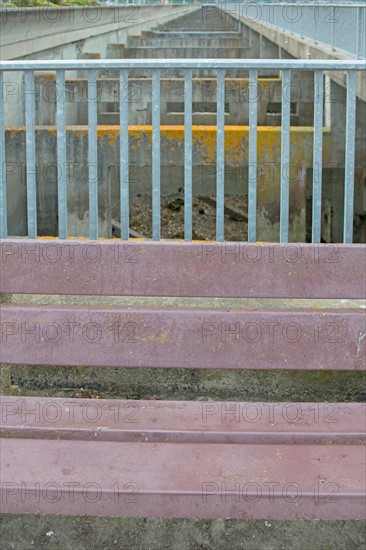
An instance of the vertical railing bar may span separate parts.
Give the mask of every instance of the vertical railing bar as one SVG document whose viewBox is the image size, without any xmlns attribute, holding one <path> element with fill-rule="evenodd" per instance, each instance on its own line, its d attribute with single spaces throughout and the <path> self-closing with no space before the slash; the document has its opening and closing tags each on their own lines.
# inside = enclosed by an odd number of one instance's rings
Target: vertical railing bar
<svg viewBox="0 0 366 550">
<path fill-rule="evenodd" d="M 280 243 L 287 243 L 289 236 L 289 170 L 290 166 L 289 162 L 290 158 L 290 94 L 291 72 L 288 68 L 282 71 L 282 98 L 281 121 L 281 180 L 280 203 Z"/>
<path fill-rule="evenodd" d="M 347 88 L 346 111 L 346 127 L 345 150 L 345 184 L 344 207 L 344 216 L 343 239 L 343 243 L 352 243 L 353 237 L 354 196 L 355 159 L 355 144 L 356 112 L 356 74 L 354 70 L 347 73 Z"/>
<path fill-rule="evenodd" d="M 362 32 L 362 28 L 365 28 L 366 22 L 365 16 L 366 8 L 365 6 L 363 10 L 361 7 L 360 16 L 360 30 L 361 28 L 359 40 L 360 40 L 360 59 L 365 58 L 366 54 L 365 48 L 366 38 L 366 33 Z"/>
<path fill-rule="evenodd" d="M 219 69 L 217 72 L 217 129 L 216 152 L 216 240 L 220 242 L 224 241 L 224 209 L 225 175 L 225 132 L 224 128 L 225 124 L 225 70 Z"/>
<path fill-rule="evenodd" d="M 0 238 L 6 238 L 8 235 L 7 210 L 7 194 L 6 171 L 6 163 L 5 140 L 5 117 L 3 89 L 4 83 L 3 75 L 4 73 L 0 70 Z"/>
<path fill-rule="evenodd" d="M 257 141 L 258 97 L 257 81 L 258 77 L 258 71 L 255 69 L 249 71 L 249 151 L 248 160 L 249 164 L 248 171 L 248 242 L 256 242 L 256 226 L 257 204 Z"/>
<path fill-rule="evenodd" d="M 94 240 L 98 239 L 98 176 L 97 143 L 97 82 L 96 69 L 90 69 L 88 75 L 88 145 L 89 191 L 89 235 L 90 239 Z"/>
<path fill-rule="evenodd" d="M 152 205 L 153 229 L 152 234 L 153 240 L 160 240 L 161 225 L 160 214 L 161 189 L 160 174 L 160 149 L 161 145 L 160 132 L 160 70 L 155 68 L 152 72 Z"/>
<path fill-rule="evenodd" d="M 120 197 L 121 239 L 125 240 L 129 240 L 129 142 L 128 119 L 128 100 L 129 96 L 128 91 L 128 70 L 123 68 L 120 72 Z"/>
<path fill-rule="evenodd" d="M 362 33 L 363 43 L 363 57 L 365 60 L 366 56 L 366 33 Z M 363 11 L 363 24 L 362 22 L 363 27 L 361 28 L 365 28 L 366 24 L 366 8 L 364 8 Z"/>
<path fill-rule="evenodd" d="M 322 70 L 316 70 L 314 73 L 314 127 L 313 150 L 313 187 L 312 210 L 312 243 L 321 243 L 321 217 L 322 195 L 322 157 L 323 135 L 323 80 L 324 76 Z"/>
<path fill-rule="evenodd" d="M 314 43 L 317 44 L 317 28 L 318 18 L 318 14 L 319 13 L 315 12 L 314 29 Z M 314 9 L 317 10 L 317 7 Z"/>
<path fill-rule="evenodd" d="M 36 238 L 37 234 L 37 203 L 36 180 L 36 166 L 35 123 L 35 95 L 34 74 L 32 70 L 25 70 L 25 77 L 26 92 L 25 105 L 26 131 L 26 176 L 27 198 L 27 214 L 28 238 Z"/>
<path fill-rule="evenodd" d="M 56 110 L 57 142 L 57 171 L 58 193 L 58 223 L 59 239 L 66 239 L 68 235 L 67 208 L 67 179 L 66 164 L 67 160 L 66 153 L 66 121 L 65 98 L 65 72 L 62 68 L 56 71 L 56 95 L 57 99 Z"/>
<path fill-rule="evenodd" d="M 184 99 L 185 103 L 184 110 L 184 237 L 186 241 L 192 241 L 192 165 L 193 153 L 192 149 L 193 145 L 192 134 L 192 69 L 185 70 Z"/>
<path fill-rule="evenodd" d="M 360 57 L 361 48 L 362 24 L 362 20 L 361 7 L 357 7 L 356 10 L 356 55 L 358 60 Z"/>
</svg>

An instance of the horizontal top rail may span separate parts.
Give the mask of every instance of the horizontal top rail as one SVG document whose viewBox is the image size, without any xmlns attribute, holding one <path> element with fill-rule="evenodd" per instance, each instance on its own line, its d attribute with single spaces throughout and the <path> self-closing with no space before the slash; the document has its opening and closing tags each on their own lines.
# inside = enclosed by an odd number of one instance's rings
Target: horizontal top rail
<svg viewBox="0 0 366 550">
<path fill-rule="evenodd" d="M 257 59 L 124 59 L 120 60 L 112 59 L 93 59 L 91 60 L 32 60 L 4 61 L 0 63 L 0 70 L 8 71 L 25 70 L 43 70 L 47 69 L 58 70 L 95 69 L 99 70 L 106 69 L 170 69 L 174 68 L 189 69 L 262 69 L 279 70 L 283 69 L 306 70 L 366 70 L 365 60 L 319 60 Z"/>
</svg>

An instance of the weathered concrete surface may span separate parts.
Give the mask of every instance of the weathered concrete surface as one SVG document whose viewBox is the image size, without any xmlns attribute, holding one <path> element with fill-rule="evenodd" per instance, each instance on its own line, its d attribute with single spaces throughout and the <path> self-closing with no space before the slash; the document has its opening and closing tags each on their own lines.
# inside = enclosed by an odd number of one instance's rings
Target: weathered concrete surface
<svg viewBox="0 0 366 550">
<path fill-rule="evenodd" d="M 35 54 L 42 52 L 41 59 L 53 58 L 55 48 L 64 47 L 69 44 L 80 44 L 87 39 L 87 45 L 92 48 L 96 45 L 103 49 L 111 41 L 120 42 L 122 37 L 121 31 L 127 31 L 123 37 L 127 38 L 128 29 L 133 29 L 134 34 L 155 27 L 157 22 L 169 21 L 176 18 L 178 14 L 188 13 L 197 9 L 195 6 L 183 5 L 154 5 L 146 6 L 133 4 L 129 5 L 122 5 L 117 6 L 79 7 L 57 8 L 38 8 L 23 10 L 16 10 L 4 9 L 0 10 L 0 58 L 4 60 L 24 57 L 29 58 Z M 76 57 L 65 55 L 64 59 Z M 95 43 L 92 39 L 99 39 Z"/>
<path fill-rule="evenodd" d="M 186 47 L 212 48 L 223 47 L 235 48 L 243 46 L 249 46 L 248 41 L 241 35 L 234 35 L 228 38 L 227 35 L 210 35 L 207 37 L 203 34 L 196 35 L 192 34 L 187 37 L 183 35 L 172 36 L 168 35 L 158 35 L 152 32 L 141 32 L 141 37 L 129 36 L 127 40 L 127 48 L 134 47 L 168 47 L 172 46 L 177 48 Z"/>
<path fill-rule="evenodd" d="M 258 128 L 258 240 L 276 241 L 279 227 L 280 159 L 281 127 L 262 126 Z M 77 236 L 88 236 L 88 165 L 79 159 L 87 159 L 88 143 L 88 127 L 78 126 L 67 128 L 67 151 L 68 189 L 70 234 Z M 55 235 L 57 230 L 57 184 L 56 129 L 52 127 L 38 127 L 36 131 L 36 146 L 38 153 L 38 220 L 41 235 Z M 312 127 L 293 127 L 290 135 L 291 151 L 291 162 L 288 168 L 291 193 L 290 238 L 295 241 L 305 242 L 305 194 L 306 172 L 312 165 Z M 99 197 L 100 236 L 109 236 L 108 220 L 109 196 L 113 207 L 112 216 L 117 217 L 119 194 L 119 126 L 100 127 L 98 129 Z M 20 235 L 25 228 L 25 132 L 24 128 L 11 128 L 6 131 L 8 180 L 9 235 Z M 225 164 L 222 168 L 228 171 L 225 193 L 236 195 L 246 193 L 247 181 L 249 130 L 247 126 L 225 126 Z M 215 195 L 216 172 L 213 168 L 216 161 L 216 126 L 194 126 L 193 131 L 194 194 Z M 183 187 L 184 151 L 184 126 L 161 126 L 161 185 L 163 194 L 171 194 Z M 151 195 L 152 126 L 130 126 L 130 193 Z M 324 130 L 324 165 L 331 163 L 330 150 L 330 133 Z"/>
<path fill-rule="evenodd" d="M 280 127 L 265 126 L 258 129 L 258 240 L 277 240 L 279 227 L 280 147 Z M 331 241 L 342 242 L 344 162 L 344 103 L 333 103 L 331 107 L 331 125 L 335 125 L 332 133 L 324 129 L 323 170 L 323 195 L 332 210 L 330 214 Z M 312 187 L 312 127 L 291 127 L 290 196 L 291 204 L 290 239 L 297 241 L 305 241 L 305 219 L 306 197 L 311 201 Z M 70 225 L 71 235 L 88 236 L 88 174 L 87 163 L 81 159 L 87 159 L 87 128 L 82 126 L 68 127 L 68 164 L 65 168 L 68 174 Z M 42 235 L 55 235 L 57 231 L 57 194 L 56 132 L 54 127 L 38 127 L 36 134 L 36 144 L 39 158 L 37 165 L 39 226 Z M 100 192 L 100 224 L 101 236 L 108 237 L 110 212 L 118 219 L 119 185 L 119 126 L 98 126 L 98 172 Z M 25 235 L 26 205 L 25 164 L 25 128 L 11 128 L 6 131 L 7 155 L 9 229 L 11 235 Z M 248 126 L 226 126 L 225 192 L 229 195 L 243 195 L 247 194 L 248 170 Z M 216 143 L 216 126 L 195 126 L 193 133 L 194 148 L 193 167 L 194 195 L 215 195 L 216 183 L 215 151 Z M 176 194 L 184 181 L 184 126 L 162 126 L 161 139 L 162 148 L 161 167 L 162 195 Z M 130 126 L 130 170 L 129 177 L 131 194 L 151 195 L 151 126 Z M 363 128 L 358 128 L 356 136 L 355 209 L 355 242 L 362 242 L 364 233 L 364 181 L 366 173 Z"/>
<path fill-rule="evenodd" d="M 208 53 L 207 48 L 193 46 L 184 48 L 176 47 L 172 47 L 168 49 L 164 47 L 156 47 L 148 46 L 130 47 L 118 46 L 114 45 L 109 47 L 108 52 L 108 58 L 125 59 L 157 59 L 164 58 L 168 52 L 171 58 L 188 58 L 205 59 L 209 56 L 214 59 L 224 58 L 225 59 L 245 59 L 251 57 L 251 51 L 250 47 L 211 47 Z"/>
<path fill-rule="evenodd" d="M 241 126 L 249 124 L 249 78 L 225 78 L 225 125 L 230 126 Z M 291 126 L 313 126 L 313 72 L 302 74 L 298 72 L 293 75 L 292 86 Z M 193 124 L 204 125 L 216 125 L 217 94 L 222 92 L 217 87 L 216 78 L 195 78 L 192 86 L 193 98 Z M 282 91 L 280 78 L 259 78 L 257 82 L 258 110 L 258 126 L 280 126 L 281 118 L 281 99 Z M 161 78 L 161 94 L 160 109 L 161 125 L 184 124 L 184 78 Z M 128 117 L 129 125 L 141 125 L 152 124 L 152 110 L 151 105 L 152 87 L 151 78 L 129 78 L 128 103 L 129 110 Z M 56 101 L 58 94 L 54 73 L 49 72 L 35 74 L 36 102 L 36 124 L 42 126 L 54 126 L 56 122 Z M 66 78 L 66 125 L 87 125 L 88 113 L 88 80 L 84 78 Z M 98 110 L 98 122 L 102 125 L 119 125 L 119 98 L 120 94 L 118 78 L 99 78 L 97 82 Z M 18 92 L 19 106 L 24 115 L 23 121 L 25 125 L 24 100 L 24 92 L 21 88 Z M 7 127 L 12 125 L 11 116 L 6 116 Z"/>
<path fill-rule="evenodd" d="M 222 12 L 216 9 L 212 10 L 204 6 L 198 6 L 197 12 L 192 11 L 185 15 L 180 15 L 168 23 L 166 22 L 159 22 L 157 29 L 158 32 L 169 32 L 173 31 L 178 34 L 181 31 L 186 32 L 187 30 L 191 31 L 206 32 L 223 32 L 227 33 L 236 32 L 240 32 L 239 26 L 235 19 L 229 16 L 222 17 Z"/>
</svg>

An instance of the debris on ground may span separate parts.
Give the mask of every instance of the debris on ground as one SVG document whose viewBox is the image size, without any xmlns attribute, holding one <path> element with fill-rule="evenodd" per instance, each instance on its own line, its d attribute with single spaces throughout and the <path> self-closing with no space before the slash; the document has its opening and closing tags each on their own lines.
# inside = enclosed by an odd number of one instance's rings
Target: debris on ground
<svg viewBox="0 0 366 550">
<path fill-rule="evenodd" d="M 100 399 L 101 397 L 99 393 L 95 390 L 94 389 L 90 389 L 78 388 L 80 389 L 75 389 L 73 390 L 71 395 L 73 398 L 86 399 Z"/>
<path fill-rule="evenodd" d="M 192 204 L 192 216 L 193 240 L 215 240 L 216 228 L 216 197 L 194 197 Z M 231 241 L 247 241 L 247 197 L 231 196 L 226 196 L 224 213 L 225 217 L 225 239 Z M 163 197 L 161 201 L 161 237 L 167 239 L 184 239 L 184 198 L 176 195 Z M 148 238 L 152 238 L 152 201 L 150 196 L 135 195 L 130 198 L 130 228 Z M 118 211 L 112 216 L 118 220 Z"/>
</svg>

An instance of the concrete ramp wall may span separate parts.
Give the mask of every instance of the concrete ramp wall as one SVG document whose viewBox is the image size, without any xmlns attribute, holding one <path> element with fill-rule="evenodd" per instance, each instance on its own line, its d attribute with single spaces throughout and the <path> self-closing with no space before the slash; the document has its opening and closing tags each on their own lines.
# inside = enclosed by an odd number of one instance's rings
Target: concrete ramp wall
<svg viewBox="0 0 366 550">
<path fill-rule="evenodd" d="M 195 6 L 179 5 L 162 5 L 144 6 L 132 4 L 121 5 L 117 6 L 50 8 L 43 7 L 31 9 L 21 9 L 17 10 L 7 9 L 0 10 L 0 59 L 5 60 L 21 58 L 31 58 L 36 54 L 42 53 L 42 59 L 54 58 L 54 49 L 60 47 L 64 48 L 69 44 L 79 43 L 86 40 L 88 47 L 95 48 L 88 51 L 96 51 L 97 46 L 103 57 L 103 49 L 109 41 L 122 42 L 127 39 L 129 33 L 136 35 L 144 30 L 148 30 L 160 23 L 168 22 L 176 17 L 197 9 Z M 75 49 L 75 55 L 71 57 L 69 51 L 64 58 L 77 58 Z M 46 55 L 51 50 L 52 55 Z"/>
</svg>

